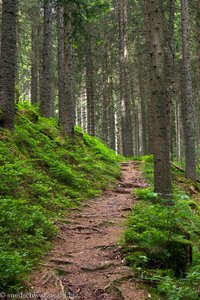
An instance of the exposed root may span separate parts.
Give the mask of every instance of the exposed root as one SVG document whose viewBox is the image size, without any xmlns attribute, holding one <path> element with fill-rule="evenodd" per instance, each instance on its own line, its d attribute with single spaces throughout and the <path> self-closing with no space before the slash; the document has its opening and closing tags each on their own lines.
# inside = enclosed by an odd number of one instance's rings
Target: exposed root
<svg viewBox="0 0 200 300">
<path fill-rule="evenodd" d="M 121 290 L 121 289 L 112 282 L 113 283 L 111 283 L 107 286 L 104 288 L 105 292 L 109 294 L 113 294 L 114 293 L 117 297 L 119 300 L 125 300 L 125 299 Z"/>
<path fill-rule="evenodd" d="M 81 270 L 85 272 L 93 272 L 95 271 L 108 269 L 110 267 L 114 265 L 113 262 L 109 262 L 98 266 L 91 266 L 85 267 L 81 267 Z"/>
<path fill-rule="evenodd" d="M 58 265 L 64 265 L 62 264 L 67 265 L 73 264 L 73 262 L 60 259 L 51 259 L 50 261 Z"/>
</svg>

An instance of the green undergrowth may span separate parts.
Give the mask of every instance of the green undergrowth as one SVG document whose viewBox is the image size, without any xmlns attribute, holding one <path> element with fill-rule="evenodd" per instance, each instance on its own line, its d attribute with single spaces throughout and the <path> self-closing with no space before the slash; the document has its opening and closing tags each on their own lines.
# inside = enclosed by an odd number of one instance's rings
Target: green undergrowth
<svg viewBox="0 0 200 300">
<path fill-rule="evenodd" d="M 114 182 L 120 175 L 119 163 L 121 158 L 103 144 L 100 140 L 83 133 L 80 128 L 76 127 L 74 143 L 63 137 L 55 119 L 46 119 L 39 116 L 36 109 L 25 103 L 19 105 L 17 113 L 15 131 L 11 133 L 4 130 L 0 130 L 0 237 L 0 292 L 15 292 L 22 288 L 26 276 L 49 248 L 51 239 L 56 235 L 55 221 L 72 208 L 76 208 L 85 199 L 97 196 L 104 189 Z"/>
<path fill-rule="evenodd" d="M 188 187 L 192 183 L 183 178 L 183 175 L 174 169 L 172 170 L 174 179 L 173 188 L 174 191 L 172 199 L 168 200 L 160 199 L 159 195 L 154 193 L 152 185 L 153 181 L 153 165 L 152 156 L 139 158 L 137 160 L 142 162 L 140 166 L 145 176 L 149 183 L 149 187 L 145 189 L 137 189 L 136 194 L 138 197 L 138 202 L 133 208 L 128 220 L 127 228 L 124 236 L 123 247 L 126 257 L 127 264 L 133 268 L 137 277 L 143 282 L 150 284 L 152 294 L 155 299 L 180 300 L 199 300 L 200 270 L 200 207 L 197 201 L 187 194 L 186 181 Z M 182 180 L 184 183 L 183 190 L 181 184 Z"/>
</svg>

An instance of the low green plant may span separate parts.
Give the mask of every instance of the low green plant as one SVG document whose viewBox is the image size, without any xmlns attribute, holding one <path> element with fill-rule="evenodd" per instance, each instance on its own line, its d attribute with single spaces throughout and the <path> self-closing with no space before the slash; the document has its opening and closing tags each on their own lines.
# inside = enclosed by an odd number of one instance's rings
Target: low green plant
<svg viewBox="0 0 200 300">
<path fill-rule="evenodd" d="M 0 233 L 1 237 L 0 244 L 0 291 L 16 291 L 20 286 L 25 274 L 30 270 L 34 262 L 43 255 L 48 248 L 47 240 L 51 240 L 56 234 L 56 229 L 52 222 L 46 217 L 39 207 L 30 205 L 27 201 L 18 199 L 0 197 Z"/>
<path fill-rule="evenodd" d="M 144 200 L 153 200 L 158 199 L 158 194 L 154 192 L 152 187 L 148 187 L 150 188 L 141 189 L 137 189 L 133 192 L 138 196 L 139 199 Z"/>
<path fill-rule="evenodd" d="M 119 163 L 122 158 L 117 155 L 98 139 L 91 137 L 79 128 L 75 127 L 75 136 L 73 145 L 68 138 L 64 137 L 56 119 L 46 119 L 39 116 L 37 108 L 26 102 L 18 104 L 16 118 L 15 131 L 11 133 L 1 129 L 0 152 L 0 233 L 0 291 L 12 292 L 20 289 L 27 274 L 41 257 L 49 248 L 50 242 L 56 233 L 54 221 L 67 211 L 78 206 L 85 199 L 96 196 L 120 175 Z"/>
<path fill-rule="evenodd" d="M 129 218 L 124 238 L 123 248 L 126 255 L 127 264 L 133 268 L 138 277 L 147 282 L 151 282 L 152 286 L 159 292 L 161 299 L 178 300 L 195 300 L 199 299 L 200 265 L 199 253 L 200 217 L 199 205 L 181 190 L 176 187 L 174 189 L 177 194 L 173 194 L 173 199 L 161 199 L 157 194 L 153 192 L 153 187 L 143 189 L 137 189 L 136 194 L 140 201 L 133 208 Z M 143 161 L 142 170 L 149 170 L 150 183 L 152 183 L 152 178 L 153 174 L 152 163 L 147 162 L 147 169 Z"/>
</svg>

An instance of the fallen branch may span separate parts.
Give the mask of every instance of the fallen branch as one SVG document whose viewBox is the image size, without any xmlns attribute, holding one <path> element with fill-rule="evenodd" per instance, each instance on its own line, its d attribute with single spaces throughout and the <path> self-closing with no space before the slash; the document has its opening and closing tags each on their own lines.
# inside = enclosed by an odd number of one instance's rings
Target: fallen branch
<svg viewBox="0 0 200 300">
<path fill-rule="evenodd" d="M 185 173 L 185 170 L 179 166 L 178 166 L 175 164 L 171 162 L 171 165 L 174 167 L 178 170 L 184 173 Z"/>
<path fill-rule="evenodd" d="M 171 162 L 171 165 L 174 167 L 178 170 L 182 172 L 183 173 L 185 173 L 185 170 L 179 166 L 178 166 L 175 164 Z M 196 182 L 200 183 L 200 180 L 198 179 L 197 178 Z"/>
</svg>

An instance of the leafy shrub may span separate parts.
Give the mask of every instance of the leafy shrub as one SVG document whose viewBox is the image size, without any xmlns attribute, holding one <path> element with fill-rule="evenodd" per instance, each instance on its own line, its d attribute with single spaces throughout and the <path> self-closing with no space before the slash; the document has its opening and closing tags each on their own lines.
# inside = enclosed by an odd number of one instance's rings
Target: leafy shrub
<svg viewBox="0 0 200 300">
<path fill-rule="evenodd" d="M 155 194 L 152 188 L 146 188 L 144 189 L 137 189 L 133 192 L 137 195 L 139 199 L 144 200 L 153 200 L 158 199 L 158 195 L 156 192 Z"/>
<path fill-rule="evenodd" d="M 30 206 L 25 200 L 6 198 L 0 198 L 0 233 L 1 237 L 0 244 L 0 286 L 4 289 L 1 291 L 11 291 L 19 288 L 21 281 L 24 277 L 25 273 L 27 273 L 32 265 L 47 249 L 48 244 L 45 241 L 52 239 L 56 232 L 54 225 L 46 218 L 41 210 L 36 206 Z"/>
<path fill-rule="evenodd" d="M 176 186 L 174 190 L 178 193 L 173 195 L 173 201 L 168 199 L 161 199 L 153 192 L 153 188 L 141 189 L 136 190 L 136 194 L 141 201 L 133 207 L 128 223 L 124 239 L 124 251 L 126 255 L 127 264 L 131 265 L 134 269 L 138 277 L 140 277 L 155 286 L 163 299 L 176 300 L 195 300 L 200 298 L 198 293 L 200 277 L 199 278 L 200 270 L 199 238 L 200 232 L 200 212 L 198 203 L 193 200 Z M 142 165 L 143 170 L 149 179 L 149 183 L 153 184 L 153 169 L 151 160 Z"/>
<path fill-rule="evenodd" d="M 29 271 L 30 271 L 28 264 L 29 263 L 25 264 L 22 262 L 22 257 L 17 251 L 13 252 L 14 251 L 10 252 L 9 251 L 3 250 L 0 247 L 0 292 L 15 292 L 21 289 L 22 287 L 22 283 L 25 278 L 25 274 Z"/>
</svg>

